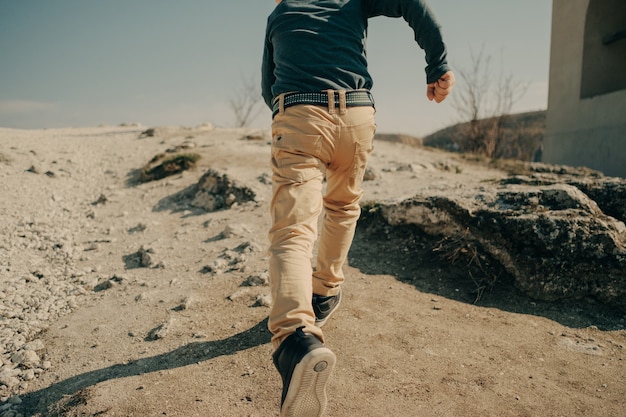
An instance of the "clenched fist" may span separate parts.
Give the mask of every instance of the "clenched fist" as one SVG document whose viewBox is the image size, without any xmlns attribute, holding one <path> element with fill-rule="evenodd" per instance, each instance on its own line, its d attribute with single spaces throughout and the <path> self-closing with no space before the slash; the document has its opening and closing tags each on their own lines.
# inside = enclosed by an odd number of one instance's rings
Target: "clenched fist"
<svg viewBox="0 0 626 417">
<path fill-rule="evenodd" d="M 435 82 L 427 85 L 427 97 L 430 101 L 434 101 L 437 103 L 441 103 L 449 95 L 452 90 L 455 83 L 455 77 L 453 71 L 448 71 L 443 75 Z"/>
</svg>

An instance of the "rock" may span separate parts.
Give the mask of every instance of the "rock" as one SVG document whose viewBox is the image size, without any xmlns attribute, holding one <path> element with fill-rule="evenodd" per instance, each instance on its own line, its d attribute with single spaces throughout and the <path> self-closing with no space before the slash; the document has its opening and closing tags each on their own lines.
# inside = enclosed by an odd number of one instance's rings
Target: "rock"
<svg viewBox="0 0 626 417">
<path fill-rule="evenodd" d="M 270 174 L 266 173 L 263 173 L 257 177 L 257 180 L 261 183 L 267 185 L 271 185 L 272 183 L 272 179 Z"/>
<path fill-rule="evenodd" d="M 532 298 L 543 300 L 578 299 L 589 297 L 621 309 L 626 309 L 626 230 L 624 210 L 626 199 L 626 180 L 602 177 L 596 178 L 586 177 L 584 182 L 573 175 L 541 174 L 533 176 L 518 176 L 502 180 L 490 187 L 482 186 L 478 189 L 464 189 L 460 192 L 434 191 L 429 195 L 417 196 L 398 203 L 376 203 L 364 208 L 365 217 L 377 212 L 387 224 L 398 226 L 413 224 L 432 236 L 443 237 L 439 251 L 458 254 L 462 245 L 473 256 L 480 254 L 492 271 L 504 270 L 512 276 L 517 287 Z"/>
<path fill-rule="evenodd" d="M 27 369 L 23 371 L 20 375 L 21 379 L 25 381 L 33 381 L 31 380 L 35 379 L 35 370 L 31 368 L 32 369 Z"/>
<path fill-rule="evenodd" d="M 236 290 L 234 293 L 226 297 L 228 300 L 233 301 L 234 301 L 248 295 L 249 294 L 249 290 L 245 288 L 243 288 Z"/>
<path fill-rule="evenodd" d="M 0 372 L 0 385 L 4 385 L 11 388 L 18 385 L 21 381 L 16 377 L 20 374 L 18 370 L 11 369 L 7 369 L 3 368 Z"/>
<path fill-rule="evenodd" d="M 221 174 L 214 170 L 209 169 L 200 179 L 195 186 L 193 199 L 191 205 L 211 212 L 232 207 L 235 203 L 239 203 L 251 201 L 255 201 L 256 195 L 254 191 L 247 187 L 240 185 L 225 174 Z"/>
<path fill-rule="evenodd" d="M 270 294 L 265 294 L 261 295 L 258 295 L 253 306 L 256 307 L 271 307 L 272 303 L 272 298 Z"/>
<path fill-rule="evenodd" d="M 225 238 L 238 237 L 243 237 L 248 235 L 251 233 L 250 228 L 245 225 L 241 224 L 228 224 L 225 228 L 221 233 L 221 237 Z"/>
<path fill-rule="evenodd" d="M 257 275 L 252 275 L 246 278 L 246 279 L 242 284 L 242 286 L 265 286 L 269 285 L 269 275 L 266 271 L 265 273 Z"/>
<path fill-rule="evenodd" d="M 39 366 L 40 362 L 40 359 L 36 352 L 31 350 L 23 350 L 15 353 L 11 356 L 11 360 L 14 365 L 29 369 L 35 367 Z"/>
<path fill-rule="evenodd" d="M 106 280 L 94 286 L 93 290 L 96 292 L 104 291 L 112 288 L 116 285 L 114 281 L 109 279 Z"/>
<path fill-rule="evenodd" d="M 181 153 L 171 155 L 167 153 L 161 153 L 153 157 L 148 163 L 144 165 L 140 171 L 139 178 L 140 182 L 148 182 L 162 179 L 174 175 L 183 173 L 187 170 L 192 169 L 196 166 L 196 162 L 202 157 L 196 153 Z"/>
<path fill-rule="evenodd" d="M 370 167 L 367 167 L 364 174 L 363 181 L 372 181 L 380 178 L 380 174 L 374 169 Z"/>
<path fill-rule="evenodd" d="M 185 297 L 180 303 L 180 304 L 173 308 L 172 310 L 177 311 L 181 311 L 189 309 L 189 306 L 190 308 L 192 302 L 190 298 L 189 297 Z"/>
<path fill-rule="evenodd" d="M 192 149 L 197 147 L 197 144 L 194 142 L 189 140 L 185 140 L 184 142 L 180 144 L 166 150 L 166 152 L 171 153 L 176 153 L 185 150 Z"/>
<path fill-rule="evenodd" d="M 401 164 L 397 166 L 396 171 L 399 172 L 414 172 L 415 170 L 413 165 L 408 163 L 404 163 L 406 164 Z"/>
<path fill-rule="evenodd" d="M 27 169 L 24 171 L 32 173 L 36 174 L 40 174 L 40 170 L 33 165 L 32 165 Z"/>
<path fill-rule="evenodd" d="M 152 137 L 161 136 L 165 136 L 170 133 L 170 129 L 166 127 L 152 127 L 154 128 L 149 128 L 140 133 L 139 138 Z"/>
<path fill-rule="evenodd" d="M 247 241 L 242 243 L 232 250 L 235 252 L 240 253 L 248 253 L 259 252 L 260 250 L 259 246 L 253 242 L 249 241 Z"/>
<path fill-rule="evenodd" d="M 123 257 L 127 269 L 140 268 L 147 268 L 158 265 L 153 261 L 152 256 L 154 254 L 154 250 L 150 248 L 145 249 L 142 245 L 139 250 L 135 253 L 130 254 Z"/>
<path fill-rule="evenodd" d="M 165 338 L 169 333 L 171 329 L 174 322 L 174 318 L 169 318 L 168 320 L 150 331 L 146 339 L 152 341 Z"/>
<path fill-rule="evenodd" d="M 148 249 L 147 250 L 142 246 L 138 252 L 139 258 L 139 262 L 141 267 L 149 267 L 153 264 L 151 256 L 152 250 Z"/>
<path fill-rule="evenodd" d="M 147 229 L 147 225 L 144 223 L 138 223 L 137 225 L 133 227 L 128 229 L 128 233 L 131 234 L 132 234 L 145 231 Z"/>
<path fill-rule="evenodd" d="M 95 206 L 107 204 L 106 203 L 109 201 L 105 194 L 101 194 L 98 199 L 91 203 L 91 205 Z"/>
<path fill-rule="evenodd" d="M 208 265 L 206 265 L 202 268 L 201 272 L 204 273 L 218 274 L 223 272 L 228 268 L 229 264 L 229 262 L 222 258 L 220 258 L 213 261 Z"/>
</svg>

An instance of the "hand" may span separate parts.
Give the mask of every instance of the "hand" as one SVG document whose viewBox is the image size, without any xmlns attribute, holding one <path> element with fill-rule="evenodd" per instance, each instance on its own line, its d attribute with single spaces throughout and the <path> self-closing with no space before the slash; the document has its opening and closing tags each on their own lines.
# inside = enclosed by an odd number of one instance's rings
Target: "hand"
<svg viewBox="0 0 626 417">
<path fill-rule="evenodd" d="M 433 101 L 433 100 L 437 103 L 441 103 L 448 96 L 452 90 L 455 83 L 455 77 L 453 71 L 448 71 L 443 75 L 435 82 L 427 85 L 427 97 L 429 101 Z"/>
</svg>

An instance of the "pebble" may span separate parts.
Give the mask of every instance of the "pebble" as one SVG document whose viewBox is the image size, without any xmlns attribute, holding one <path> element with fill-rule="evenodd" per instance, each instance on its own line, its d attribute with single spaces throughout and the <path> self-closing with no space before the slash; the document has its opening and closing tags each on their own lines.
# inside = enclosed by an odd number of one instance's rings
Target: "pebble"
<svg viewBox="0 0 626 417">
<path fill-rule="evenodd" d="M 268 286 L 269 284 L 269 275 L 266 271 L 264 273 L 256 275 L 252 275 L 247 278 L 246 279 L 242 284 L 242 286 Z"/>
<path fill-rule="evenodd" d="M 225 228 L 221 233 L 222 238 L 243 237 L 250 234 L 250 229 L 248 226 L 241 224 L 228 224 Z"/>
<path fill-rule="evenodd" d="M 80 233 L 67 230 L 66 225 L 70 222 L 84 223 L 84 212 L 58 209 L 54 206 L 35 218 L 21 217 L 19 213 L 13 213 L 9 220 L 0 224 L 0 267 L 2 286 L 0 293 L 0 315 L 3 319 L 0 329 L 0 365 L 0 384 L 7 387 L 3 394 L 13 392 L 51 367 L 50 361 L 42 361 L 41 355 L 45 354 L 45 344 L 36 336 L 48 328 L 51 322 L 79 308 L 85 295 L 90 292 L 83 285 L 94 274 L 90 271 L 77 267 L 79 257 L 84 256 L 83 247 L 84 243 L 71 233 Z M 4 412 L 0 417 L 11 414 Z"/>
<path fill-rule="evenodd" d="M 40 362 L 40 359 L 36 352 L 31 350 L 22 350 L 15 353 L 11 356 L 11 361 L 16 365 L 14 366 L 19 366 L 27 368 L 32 368 L 38 366 Z"/>
<path fill-rule="evenodd" d="M 40 339 L 36 339 L 24 345 L 24 350 L 33 350 L 36 352 L 44 349 L 44 347 L 43 343 Z"/>
<path fill-rule="evenodd" d="M 233 293 L 226 297 L 228 300 L 233 301 L 234 301 L 248 295 L 249 292 L 248 289 L 242 288 L 240 288 Z"/>
<path fill-rule="evenodd" d="M 257 296 L 257 297 L 254 304 L 255 307 L 271 307 L 272 303 L 272 298 L 270 294 L 265 294 Z"/>
<path fill-rule="evenodd" d="M 4 372 L 0 372 L 0 385 L 5 385 L 10 388 L 17 386 L 20 382 L 20 380 L 13 374 L 8 372 L 2 371 Z M 17 374 L 19 375 L 19 370 Z"/>
<path fill-rule="evenodd" d="M 148 340 L 157 340 L 162 339 L 166 337 L 170 331 L 174 322 L 174 318 L 170 318 L 160 325 L 150 331 L 148 335 Z"/>
</svg>

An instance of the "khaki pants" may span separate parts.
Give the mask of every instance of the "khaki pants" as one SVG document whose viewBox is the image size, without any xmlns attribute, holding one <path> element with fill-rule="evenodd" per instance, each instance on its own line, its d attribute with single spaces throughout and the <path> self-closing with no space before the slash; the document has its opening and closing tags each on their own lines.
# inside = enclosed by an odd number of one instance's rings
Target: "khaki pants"
<svg viewBox="0 0 626 417">
<path fill-rule="evenodd" d="M 270 207 L 272 224 L 269 234 L 270 246 L 270 281 L 273 303 L 268 326 L 273 335 L 272 341 L 275 348 L 299 327 L 304 326 L 304 331 L 315 335 L 323 341 L 322 331 L 315 325 L 315 317 L 312 308 L 312 294 L 336 295 L 344 279 L 342 268 L 351 245 L 360 211 L 359 201 L 362 195 L 361 185 L 376 128 L 373 107 L 345 107 L 345 99 L 337 108 L 332 104 L 328 107 L 309 105 L 296 105 L 279 111 L 272 122 L 272 146 L 273 196 Z M 324 207 L 324 214 L 315 270 L 312 267 L 313 248 L 318 236 L 318 219 Z M 322 189 L 326 177 L 326 191 Z"/>
</svg>

